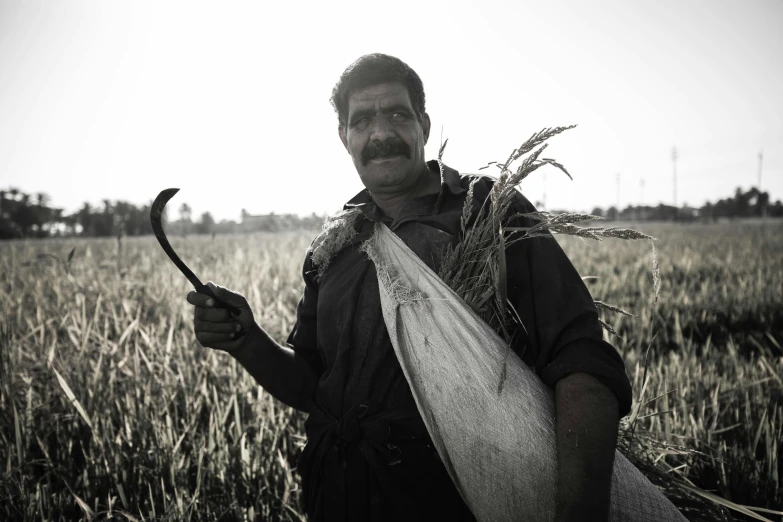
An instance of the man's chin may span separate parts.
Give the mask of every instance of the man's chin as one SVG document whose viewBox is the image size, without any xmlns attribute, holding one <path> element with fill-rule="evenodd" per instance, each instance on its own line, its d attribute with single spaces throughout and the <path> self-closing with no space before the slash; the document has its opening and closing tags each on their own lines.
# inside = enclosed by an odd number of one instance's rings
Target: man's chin
<svg viewBox="0 0 783 522">
<path fill-rule="evenodd" d="M 404 156 L 391 156 L 393 157 L 376 158 L 369 160 L 367 164 L 358 169 L 361 177 L 366 187 L 372 191 L 373 187 L 379 189 L 382 187 L 392 187 L 406 184 L 410 172 L 411 166 L 408 159 Z"/>
</svg>

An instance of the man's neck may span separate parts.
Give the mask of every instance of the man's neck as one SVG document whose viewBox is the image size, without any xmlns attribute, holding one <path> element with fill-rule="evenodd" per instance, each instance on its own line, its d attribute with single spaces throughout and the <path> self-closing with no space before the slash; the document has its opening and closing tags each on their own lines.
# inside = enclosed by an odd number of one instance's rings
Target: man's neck
<svg viewBox="0 0 783 522">
<path fill-rule="evenodd" d="M 420 183 L 406 190 L 398 192 L 370 192 L 372 199 L 385 215 L 395 219 L 405 202 L 416 197 L 439 192 L 441 183 L 440 174 L 429 169 L 425 164 L 424 169 L 426 169 L 421 178 Z"/>
</svg>

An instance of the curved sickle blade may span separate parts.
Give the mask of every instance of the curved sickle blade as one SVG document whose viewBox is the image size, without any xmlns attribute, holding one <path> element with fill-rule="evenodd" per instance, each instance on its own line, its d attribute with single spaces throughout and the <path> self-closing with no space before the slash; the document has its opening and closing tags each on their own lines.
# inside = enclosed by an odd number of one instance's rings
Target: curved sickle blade
<svg viewBox="0 0 783 522">
<path fill-rule="evenodd" d="M 167 203 L 179 190 L 178 188 L 171 188 L 161 191 L 154 201 L 150 210 L 150 220 L 153 231 L 160 245 L 171 260 L 177 267 L 188 279 L 197 290 L 205 286 L 178 256 L 171 246 L 163 230 L 161 219 L 164 208 Z"/>
</svg>

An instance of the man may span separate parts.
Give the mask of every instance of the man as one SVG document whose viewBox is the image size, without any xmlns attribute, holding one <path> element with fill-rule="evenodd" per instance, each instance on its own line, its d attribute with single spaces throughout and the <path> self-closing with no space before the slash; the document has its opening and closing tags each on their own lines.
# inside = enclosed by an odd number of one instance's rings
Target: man
<svg viewBox="0 0 783 522">
<path fill-rule="evenodd" d="M 425 161 L 424 150 L 431 128 L 422 84 L 417 74 L 399 59 L 381 54 L 362 56 L 343 73 L 331 96 L 339 120 L 338 133 L 366 189 L 347 203 L 348 216 L 318 238 L 307 251 L 303 273 L 306 288 L 297 309 L 297 320 L 285 347 L 273 341 L 255 321 L 246 300 L 240 294 L 212 285 L 218 299 L 243 310 L 234 318 L 203 295 L 190 292 L 187 300 L 196 306 L 194 328 L 201 345 L 230 352 L 268 392 L 286 404 L 309 413 L 306 428 L 308 442 L 299 463 L 306 509 L 311 520 L 474 520 L 451 481 L 430 440 L 391 345 L 382 316 L 375 268 L 361 248 L 377 221 L 385 223 L 436 271 L 442 246 L 458 240 L 460 216 L 471 178 L 438 163 Z M 606 520 L 608 512 L 610 483 L 619 417 L 630 410 L 631 393 L 623 362 L 613 347 L 604 341 L 591 296 L 556 241 L 544 238 L 517 242 L 507 249 L 508 293 L 527 331 L 511 347 L 555 390 L 558 468 L 557 521 Z M 479 177 L 473 196 L 477 205 L 487 196 L 492 180 Z M 532 211 L 534 207 L 519 193 L 514 212 Z M 247 335 L 234 337 L 242 329 Z"/>
</svg>

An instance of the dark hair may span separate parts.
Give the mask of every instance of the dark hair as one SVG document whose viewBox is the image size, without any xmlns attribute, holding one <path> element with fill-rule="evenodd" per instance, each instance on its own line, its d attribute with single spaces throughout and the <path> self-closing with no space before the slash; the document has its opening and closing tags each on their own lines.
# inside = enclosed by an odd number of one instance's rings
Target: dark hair
<svg viewBox="0 0 783 522">
<path fill-rule="evenodd" d="M 380 53 L 374 53 L 360 57 L 345 69 L 333 89 L 330 101 L 336 112 L 341 126 L 346 124 L 348 113 L 348 98 L 353 91 L 377 84 L 394 82 L 403 84 L 407 89 L 414 110 L 420 121 L 425 111 L 425 96 L 422 81 L 415 71 L 398 58 Z"/>
</svg>

